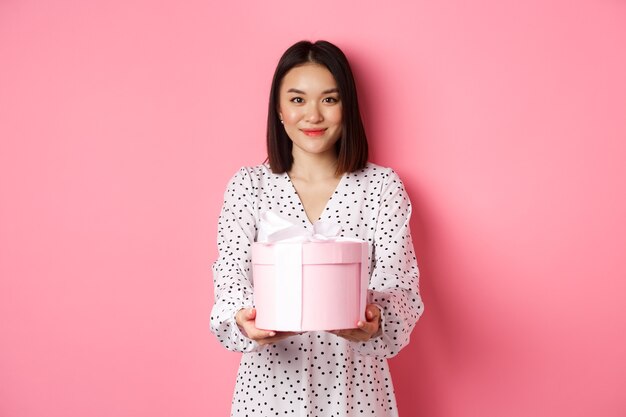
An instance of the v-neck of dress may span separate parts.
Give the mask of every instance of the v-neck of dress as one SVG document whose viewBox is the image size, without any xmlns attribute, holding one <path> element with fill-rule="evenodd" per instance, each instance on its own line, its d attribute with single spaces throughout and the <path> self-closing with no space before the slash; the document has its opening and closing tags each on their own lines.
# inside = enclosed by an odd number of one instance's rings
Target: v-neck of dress
<svg viewBox="0 0 626 417">
<path fill-rule="evenodd" d="M 346 177 L 346 173 L 342 174 L 335 188 L 326 202 L 319 216 L 315 221 L 311 221 L 308 216 L 304 205 L 290 177 L 286 171 L 284 174 L 284 177 L 291 186 L 292 192 L 291 194 L 295 197 L 296 202 L 301 206 L 301 211 L 297 214 L 303 213 L 303 219 L 309 227 L 313 227 L 316 222 L 321 220 L 324 215 L 328 210 L 335 194 L 337 194 Z"/>
</svg>

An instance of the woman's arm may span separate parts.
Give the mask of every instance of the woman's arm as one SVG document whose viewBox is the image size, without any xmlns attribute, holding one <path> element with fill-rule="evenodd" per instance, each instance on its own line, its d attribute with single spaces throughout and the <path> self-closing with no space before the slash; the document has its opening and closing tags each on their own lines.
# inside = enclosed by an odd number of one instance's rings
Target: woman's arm
<svg viewBox="0 0 626 417">
<path fill-rule="evenodd" d="M 419 290 L 419 271 L 410 232 L 411 203 L 400 179 L 391 168 L 381 191 L 381 207 L 378 215 L 374 239 L 374 263 L 368 291 L 368 302 L 380 307 L 380 324 L 378 332 L 369 340 L 364 342 L 351 341 L 350 346 L 359 354 L 386 357 L 393 357 L 409 342 L 411 332 L 424 309 Z"/>
<path fill-rule="evenodd" d="M 237 324 L 235 317 L 238 312 L 243 308 L 253 307 L 253 291 L 251 283 L 252 270 L 251 257 L 251 246 L 254 241 L 256 232 L 256 223 L 254 214 L 253 191 L 250 175 L 245 168 L 241 168 L 230 180 L 224 195 L 224 201 L 218 221 L 218 232 L 217 241 L 219 256 L 212 266 L 214 285 L 214 305 L 211 312 L 210 322 L 211 330 L 216 336 L 221 344 L 229 350 L 241 352 L 259 351 L 263 347 L 243 333 Z"/>
</svg>

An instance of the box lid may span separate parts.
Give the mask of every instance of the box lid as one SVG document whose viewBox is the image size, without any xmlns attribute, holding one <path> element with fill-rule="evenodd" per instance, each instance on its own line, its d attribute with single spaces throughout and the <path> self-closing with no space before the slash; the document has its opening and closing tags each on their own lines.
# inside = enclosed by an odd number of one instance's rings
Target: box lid
<svg viewBox="0 0 626 417">
<path fill-rule="evenodd" d="M 262 264 L 273 265 L 275 262 L 274 248 L 278 245 L 298 245 L 302 247 L 302 264 L 333 264 L 356 263 L 367 262 L 361 258 L 364 252 L 362 248 L 367 242 L 327 241 L 322 242 L 287 243 L 287 242 L 264 243 L 254 242 L 252 246 L 252 260 L 253 264 Z"/>
</svg>

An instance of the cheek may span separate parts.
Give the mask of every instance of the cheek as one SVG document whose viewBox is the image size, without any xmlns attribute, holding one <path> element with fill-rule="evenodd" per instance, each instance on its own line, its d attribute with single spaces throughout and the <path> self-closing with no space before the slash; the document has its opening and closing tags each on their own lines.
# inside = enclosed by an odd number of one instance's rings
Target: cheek
<svg viewBox="0 0 626 417">
<path fill-rule="evenodd" d="M 329 121 L 331 121 L 336 124 L 341 124 L 342 118 L 342 113 L 341 109 L 334 108 L 324 117 Z"/>
<path fill-rule="evenodd" d="M 284 112 L 283 113 L 283 119 L 285 123 L 291 123 L 289 124 L 296 123 L 301 117 L 301 113 L 297 110 L 288 110 Z"/>
</svg>

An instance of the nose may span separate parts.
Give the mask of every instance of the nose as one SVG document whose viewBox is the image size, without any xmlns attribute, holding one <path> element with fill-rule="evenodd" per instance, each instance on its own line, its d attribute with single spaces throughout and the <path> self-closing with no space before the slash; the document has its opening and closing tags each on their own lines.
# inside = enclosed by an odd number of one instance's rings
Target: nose
<svg viewBox="0 0 626 417">
<path fill-rule="evenodd" d="M 310 103 L 307 109 L 305 120 L 310 123 L 318 123 L 322 121 L 323 121 L 323 116 L 318 107 L 317 103 Z"/>
</svg>

